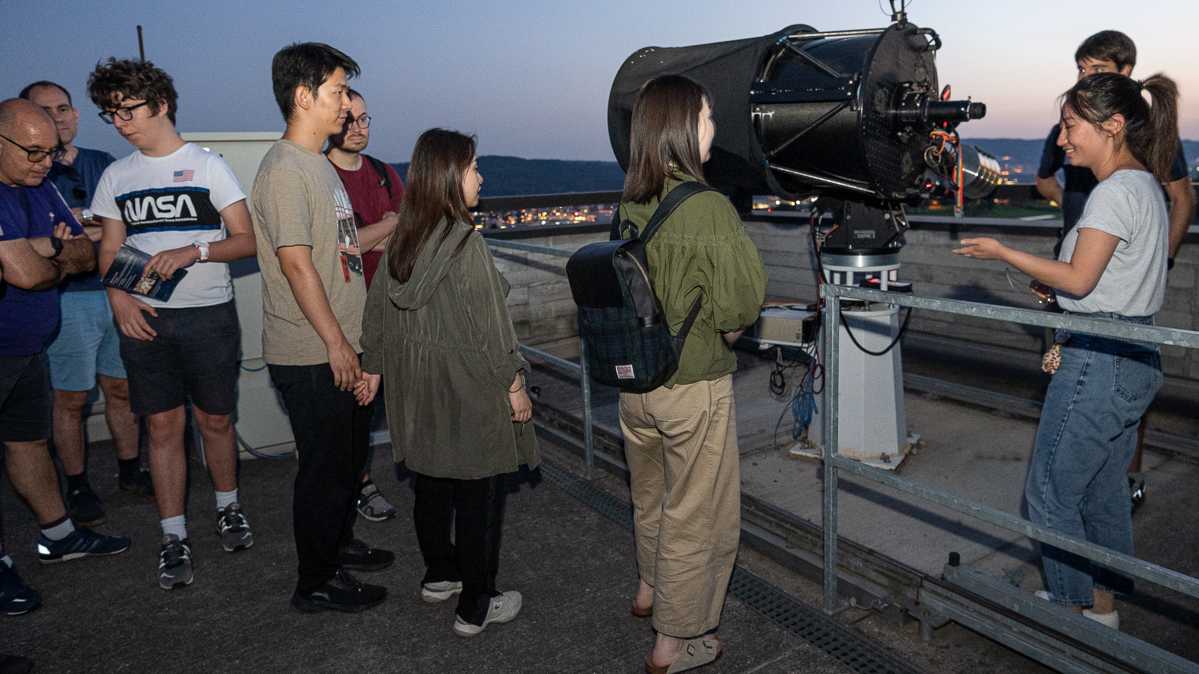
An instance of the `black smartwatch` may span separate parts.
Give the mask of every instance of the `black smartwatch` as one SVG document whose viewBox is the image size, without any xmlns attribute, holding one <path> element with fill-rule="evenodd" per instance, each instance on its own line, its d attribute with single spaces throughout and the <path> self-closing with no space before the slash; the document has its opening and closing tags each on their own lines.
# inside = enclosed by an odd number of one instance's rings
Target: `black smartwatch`
<svg viewBox="0 0 1199 674">
<path fill-rule="evenodd" d="M 64 247 L 63 240 L 58 237 L 51 236 L 49 239 L 53 252 L 49 259 L 57 259 L 62 252 Z"/>
</svg>

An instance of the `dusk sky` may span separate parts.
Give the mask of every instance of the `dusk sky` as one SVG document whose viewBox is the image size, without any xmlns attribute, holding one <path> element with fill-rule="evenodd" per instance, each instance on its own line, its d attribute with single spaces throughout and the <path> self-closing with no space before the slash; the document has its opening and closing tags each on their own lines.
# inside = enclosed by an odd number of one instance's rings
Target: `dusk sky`
<svg viewBox="0 0 1199 674">
<path fill-rule="evenodd" d="M 370 152 L 388 161 L 406 161 L 418 132 L 439 125 L 478 134 L 481 153 L 541 158 L 612 160 L 606 126 L 606 103 L 613 76 L 625 58 L 640 47 L 686 45 L 764 35 L 798 22 L 824 30 L 878 27 L 889 22 L 881 0 L 843 0 L 835 2 L 692 0 L 688 2 L 631 0 L 580 2 L 568 0 L 393 2 L 303 2 L 272 0 L 206 0 L 190 3 L 132 0 L 116 1 L 0 0 L 1 92 L 12 97 L 28 81 L 50 78 L 69 87 L 82 114 L 79 144 L 125 155 L 130 149 L 97 115 L 83 88 L 89 71 L 101 58 L 137 56 L 135 24 L 145 26 L 147 57 L 172 74 L 180 94 L 179 128 L 183 131 L 271 131 L 283 128 L 271 91 L 270 60 L 277 48 L 294 41 L 325 41 L 347 52 L 361 64 L 364 75 L 353 85 L 365 92 L 373 119 Z M 964 137 L 1042 138 L 1057 116 L 1055 98 L 1074 81 L 1073 51 L 1084 36 L 1108 27 L 1123 30 L 1139 44 L 1138 77 L 1161 71 L 1177 79 L 1183 94 L 1182 129 L 1185 138 L 1199 138 L 1199 1 L 1163 0 L 1139 4 L 1109 0 L 985 0 L 917 0 L 908 7 L 912 22 L 937 29 L 945 44 L 938 57 L 940 82 L 953 84 L 955 98 L 969 96 L 988 104 L 988 118 L 962 126 Z"/>
</svg>

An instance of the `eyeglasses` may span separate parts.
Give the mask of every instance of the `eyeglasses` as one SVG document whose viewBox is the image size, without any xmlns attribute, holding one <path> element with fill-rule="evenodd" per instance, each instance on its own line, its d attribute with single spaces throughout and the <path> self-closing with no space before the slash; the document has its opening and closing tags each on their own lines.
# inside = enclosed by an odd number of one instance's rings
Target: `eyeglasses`
<svg viewBox="0 0 1199 674">
<path fill-rule="evenodd" d="M 348 117 L 345 124 L 347 128 L 352 125 L 356 124 L 363 129 L 369 128 L 372 117 L 364 113 L 356 118 Z"/>
<path fill-rule="evenodd" d="M 61 144 L 50 150 L 36 149 L 32 149 L 24 146 L 9 137 L 0 134 L 0 137 L 16 146 L 26 152 L 28 161 L 35 164 L 43 161 L 48 157 L 55 161 L 61 159 L 65 153 L 65 149 Z"/>
<path fill-rule="evenodd" d="M 98 116 L 105 122 L 109 124 L 114 124 L 114 117 L 118 117 L 124 121 L 131 121 L 133 118 L 133 111 L 140 107 L 148 105 L 150 101 L 144 101 L 140 103 L 125 107 L 119 107 L 113 110 L 104 110 L 98 113 Z"/>
</svg>

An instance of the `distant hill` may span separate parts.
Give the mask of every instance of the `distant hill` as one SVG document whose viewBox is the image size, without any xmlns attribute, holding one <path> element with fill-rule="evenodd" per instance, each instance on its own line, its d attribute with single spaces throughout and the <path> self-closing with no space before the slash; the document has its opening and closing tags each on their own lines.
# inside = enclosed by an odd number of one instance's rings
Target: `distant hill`
<svg viewBox="0 0 1199 674">
<path fill-rule="evenodd" d="M 484 178 L 483 195 L 488 197 L 514 195 L 622 190 L 625 175 L 616 162 L 531 159 L 506 156 L 480 156 L 478 160 L 480 171 Z M 402 178 L 407 174 L 407 163 L 394 164 Z"/>
<path fill-rule="evenodd" d="M 478 162 L 485 180 L 483 196 L 497 196 L 595 191 L 618 191 L 623 187 L 624 174 L 615 161 L 585 161 L 530 159 L 507 156 L 481 156 Z M 1019 182 L 1033 182 L 1045 139 L 967 138 L 964 143 L 978 146 L 998 158 L 1011 173 L 1011 177 Z M 1184 149 L 1192 170 L 1192 178 L 1199 179 L 1195 169 L 1199 156 L 1199 140 L 1184 140 Z M 402 178 L 406 175 L 407 163 L 394 164 Z"/>
</svg>

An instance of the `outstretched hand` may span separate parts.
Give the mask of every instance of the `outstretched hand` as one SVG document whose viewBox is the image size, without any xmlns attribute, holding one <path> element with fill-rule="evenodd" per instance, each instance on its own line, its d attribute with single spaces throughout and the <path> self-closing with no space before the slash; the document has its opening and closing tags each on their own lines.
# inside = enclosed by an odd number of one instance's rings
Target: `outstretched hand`
<svg viewBox="0 0 1199 674">
<path fill-rule="evenodd" d="M 978 238 L 967 238 L 960 241 L 961 247 L 952 251 L 955 254 L 978 259 L 1001 259 L 1006 247 L 995 239 L 987 237 L 980 237 Z"/>
</svg>

